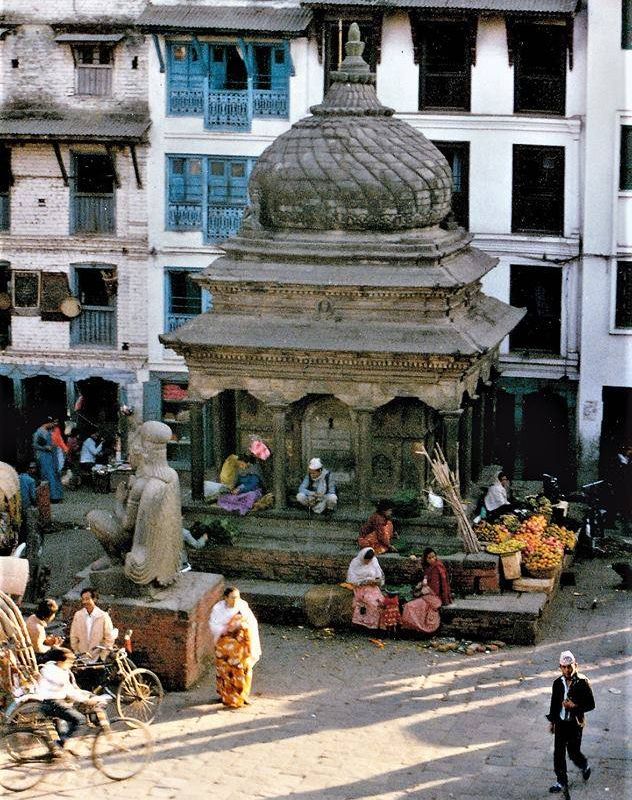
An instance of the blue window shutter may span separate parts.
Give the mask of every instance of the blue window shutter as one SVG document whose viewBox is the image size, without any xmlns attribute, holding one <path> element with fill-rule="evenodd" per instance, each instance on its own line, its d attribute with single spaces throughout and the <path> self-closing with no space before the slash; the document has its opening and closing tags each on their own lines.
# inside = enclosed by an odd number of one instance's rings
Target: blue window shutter
<svg viewBox="0 0 632 800">
<path fill-rule="evenodd" d="M 202 158 L 188 158 L 186 161 L 186 183 L 185 196 L 187 201 L 193 203 L 201 203 L 202 198 L 203 178 Z"/>
<path fill-rule="evenodd" d="M 186 160 L 184 157 L 169 157 L 168 166 L 168 175 L 169 179 L 168 196 L 170 201 L 175 202 L 182 202 L 185 197 L 185 182 Z"/>
<path fill-rule="evenodd" d="M 227 74 L 227 59 L 226 46 L 222 45 L 211 45 L 209 48 L 209 63 L 210 85 L 210 90 L 222 90 L 226 88 Z"/>
<path fill-rule="evenodd" d="M 286 91 L 288 87 L 288 82 L 290 71 L 289 49 L 285 46 L 276 46 L 272 48 L 271 59 L 271 89 L 277 91 Z"/>
<path fill-rule="evenodd" d="M 230 163 L 230 159 L 219 159 L 214 158 L 209 159 L 208 172 L 208 196 L 210 204 L 225 203 L 228 198 L 228 171 Z"/>
<path fill-rule="evenodd" d="M 143 415 L 144 421 L 151 420 L 160 420 L 162 415 L 161 384 L 160 380 L 156 379 L 151 379 L 143 385 Z"/>
<path fill-rule="evenodd" d="M 211 310 L 213 306 L 212 294 L 206 289 L 201 289 L 201 312 L 204 313 Z"/>
<path fill-rule="evenodd" d="M 207 74 L 207 55 L 205 45 L 198 42 L 188 43 L 173 43 L 169 45 L 168 54 L 169 82 L 173 86 L 179 88 L 198 89 L 202 88 L 205 75 Z M 184 58 L 178 58 L 177 55 L 182 54 L 184 48 Z"/>
<path fill-rule="evenodd" d="M 170 85 L 180 88 L 188 88 L 188 45 L 183 44 L 171 43 L 168 48 L 168 77 Z M 186 58 L 177 58 L 176 55 L 182 53 L 182 48 L 187 48 Z"/>
<path fill-rule="evenodd" d="M 248 172 L 247 159 L 231 159 L 227 169 L 228 179 L 228 196 L 231 202 L 241 204 L 245 204 L 247 200 L 248 176 Z"/>
<path fill-rule="evenodd" d="M 169 331 L 168 318 L 171 312 L 172 302 L 171 271 L 166 270 L 164 274 L 164 330 Z"/>
</svg>

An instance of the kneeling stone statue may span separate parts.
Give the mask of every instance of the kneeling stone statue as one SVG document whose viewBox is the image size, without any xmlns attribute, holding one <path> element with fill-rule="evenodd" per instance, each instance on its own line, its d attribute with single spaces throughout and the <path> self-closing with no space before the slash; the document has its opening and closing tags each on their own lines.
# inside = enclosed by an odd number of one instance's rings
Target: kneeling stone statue
<svg viewBox="0 0 632 800">
<path fill-rule="evenodd" d="M 174 582 L 179 573 L 182 544 L 182 522 L 180 489 L 178 473 L 167 464 L 167 443 L 172 437 L 171 429 L 163 423 L 149 420 L 140 427 L 140 451 L 133 453 L 137 466 L 135 474 L 126 485 L 122 484 L 117 491 L 117 505 L 114 514 L 97 510 L 90 511 L 87 517 L 88 525 L 102 545 L 112 562 L 124 564 L 125 576 L 136 584 L 166 586 Z"/>
</svg>

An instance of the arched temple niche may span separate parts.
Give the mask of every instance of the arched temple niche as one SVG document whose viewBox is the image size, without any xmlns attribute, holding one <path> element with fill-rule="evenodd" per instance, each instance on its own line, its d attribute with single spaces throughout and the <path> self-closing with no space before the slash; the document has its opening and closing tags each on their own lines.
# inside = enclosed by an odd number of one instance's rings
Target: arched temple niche
<svg viewBox="0 0 632 800">
<path fill-rule="evenodd" d="M 313 457 L 319 457 L 327 468 L 331 470 L 341 498 L 355 499 L 355 487 L 357 468 L 357 427 L 355 417 L 351 409 L 333 396 L 312 396 L 303 399 L 292 406 L 292 437 L 293 443 L 291 464 L 293 476 L 301 476 L 305 473 L 308 460 Z"/>
<path fill-rule="evenodd" d="M 248 451 L 251 437 L 262 437 L 271 447 L 273 433 L 272 408 L 245 390 L 237 390 L 235 394 L 236 434 L 236 450 L 240 454 Z M 272 484 L 272 459 L 262 462 L 265 490 L 269 491 Z M 277 453 L 272 452 L 272 458 L 277 457 Z M 281 457 L 286 457 L 284 453 Z"/>
<path fill-rule="evenodd" d="M 417 444 L 422 443 L 430 453 L 440 436 L 438 415 L 428 406 L 416 398 L 396 398 L 373 412 L 371 427 L 372 452 L 371 456 L 372 476 L 372 492 L 374 497 L 389 496 L 400 489 L 413 489 L 421 492 L 430 481 L 427 462 L 425 458 L 414 453 Z"/>
</svg>

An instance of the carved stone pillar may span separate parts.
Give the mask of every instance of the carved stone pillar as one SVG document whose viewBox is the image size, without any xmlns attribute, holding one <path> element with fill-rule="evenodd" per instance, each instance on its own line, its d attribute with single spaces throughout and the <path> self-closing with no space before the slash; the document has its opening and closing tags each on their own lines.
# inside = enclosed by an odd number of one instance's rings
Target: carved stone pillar
<svg viewBox="0 0 632 800">
<path fill-rule="evenodd" d="M 477 481 L 480 477 L 481 470 L 483 463 L 484 437 L 483 394 L 476 398 L 473 410 L 472 445 L 472 481 Z"/>
<path fill-rule="evenodd" d="M 189 403 L 190 419 L 190 425 L 191 447 L 190 451 L 191 459 L 191 494 L 193 500 L 200 501 L 204 499 L 204 469 L 205 461 L 204 457 L 205 449 L 204 424 L 203 415 L 204 401 L 193 401 Z"/>
<path fill-rule="evenodd" d="M 362 509 L 370 506 L 372 502 L 371 484 L 372 474 L 372 455 L 371 432 L 372 410 L 364 408 L 356 409 L 356 414 L 358 430 L 358 444 L 357 465 L 358 487 L 358 507 Z"/>
<path fill-rule="evenodd" d="M 288 405 L 271 405 L 273 416 L 273 440 L 272 444 L 273 450 L 273 487 L 276 510 L 283 510 L 286 506 L 286 477 L 287 473 L 286 466 L 286 415 Z"/>
<path fill-rule="evenodd" d="M 469 400 L 463 411 L 461 418 L 459 452 L 460 482 L 462 494 L 466 495 L 470 487 L 472 476 L 472 440 L 473 418 L 473 409 Z"/>
<path fill-rule="evenodd" d="M 461 408 L 456 410 L 440 411 L 440 415 L 442 423 L 442 448 L 450 469 L 457 474 L 459 469 L 459 433 L 460 421 L 463 411 Z"/>
</svg>

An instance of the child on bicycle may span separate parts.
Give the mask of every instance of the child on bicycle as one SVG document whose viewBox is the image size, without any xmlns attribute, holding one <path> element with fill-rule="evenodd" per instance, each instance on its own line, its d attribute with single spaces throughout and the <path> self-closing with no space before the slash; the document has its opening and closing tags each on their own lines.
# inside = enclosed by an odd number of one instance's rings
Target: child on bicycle
<svg viewBox="0 0 632 800">
<path fill-rule="evenodd" d="M 64 720 L 67 724 L 67 728 L 64 732 L 57 726 L 59 736 L 58 747 L 63 748 L 67 740 L 73 736 L 83 721 L 83 715 L 73 708 L 72 703 L 76 702 L 89 703 L 98 700 L 89 692 L 78 688 L 75 683 L 71 672 L 71 668 L 75 660 L 75 654 L 67 648 L 57 647 L 50 650 L 48 654 L 48 660 L 41 666 L 36 693 L 41 702 L 42 711 L 45 716 L 58 720 Z"/>
</svg>

